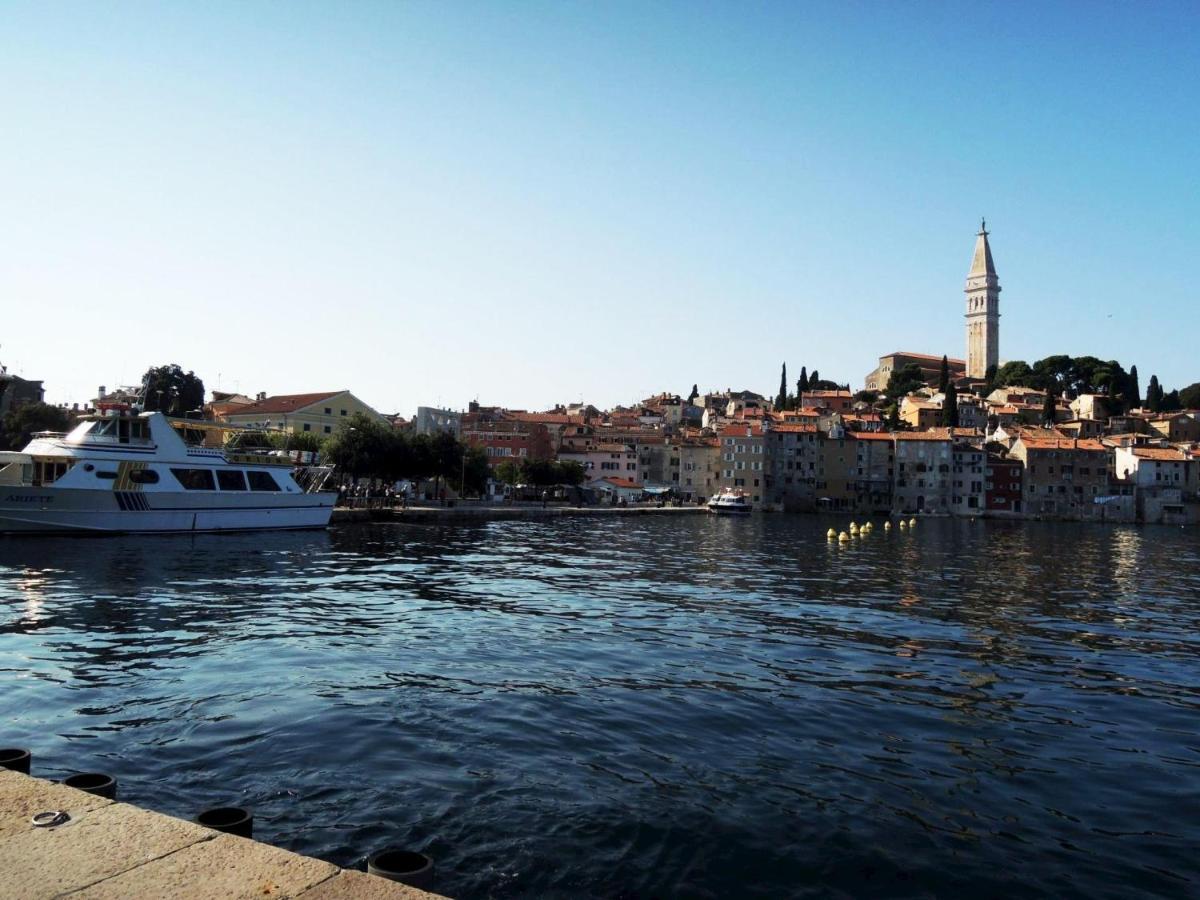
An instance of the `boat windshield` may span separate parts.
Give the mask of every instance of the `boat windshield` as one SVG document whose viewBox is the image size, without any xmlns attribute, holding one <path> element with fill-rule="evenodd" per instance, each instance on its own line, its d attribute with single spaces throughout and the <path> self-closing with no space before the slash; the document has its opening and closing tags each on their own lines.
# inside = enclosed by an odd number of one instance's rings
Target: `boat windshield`
<svg viewBox="0 0 1200 900">
<path fill-rule="evenodd" d="M 89 440 L 95 440 L 125 444 L 132 443 L 147 443 L 150 439 L 150 433 L 147 421 L 137 418 L 111 416 L 95 420 L 82 436 Z"/>
</svg>

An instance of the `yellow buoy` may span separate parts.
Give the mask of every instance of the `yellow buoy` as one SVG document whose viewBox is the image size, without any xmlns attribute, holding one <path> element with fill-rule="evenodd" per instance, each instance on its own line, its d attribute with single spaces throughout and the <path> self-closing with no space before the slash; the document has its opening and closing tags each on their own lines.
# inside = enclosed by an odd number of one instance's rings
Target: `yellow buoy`
<svg viewBox="0 0 1200 900">
<path fill-rule="evenodd" d="M 835 529 L 831 528 L 827 532 L 827 538 L 831 540 L 835 539 L 837 537 L 837 533 Z"/>
<path fill-rule="evenodd" d="M 890 521 L 886 521 L 883 526 L 885 531 L 891 529 L 892 525 Z"/>
<path fill-rule="evenodd" d="M 839 534 L 838 538 L 839 542 L 849 542 L 850 538 L 848 534 L 844 531 Z"/>
<path fill-rule="evenodd" d="M 856 530 L 858 526 L 857 526 L 856 522 L 852 521 L 851 522 L 849 526 L 850 530 Z"/>
<path fill-rule="evenodd" d="M 917 521 L 915 517 L 914 517 L 909 520 L 909 523 L 908 523 L 910 527 L 914 527 L 917 525 Z"/>
<path fill-rule="evenodd" d="M 900 529 L 905 529 L 908 527 L 906 522 L 904 520 L 900 520 L 899 525 Z"/>
<path fill-rule="evenodd" d="M 873 525 L 871 522 L 867 522 L 862 528 L 863 531 L 869 532 L 873 530 Z"/>
</svg>

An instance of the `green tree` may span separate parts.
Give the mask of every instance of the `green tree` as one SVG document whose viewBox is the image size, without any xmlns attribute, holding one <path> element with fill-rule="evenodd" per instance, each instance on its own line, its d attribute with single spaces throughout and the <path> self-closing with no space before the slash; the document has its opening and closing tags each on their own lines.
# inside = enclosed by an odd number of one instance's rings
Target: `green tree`
<svg viewBox="0 0 1200 900">
<path fill-rule="evenodd" d="M 181 415 L 203 407 L 205 390 L 202 380 L 191 371 L 185 373 L 178 364 L 170 364 L 148 369 L 142 379 L 143 407 L 145 411 L 159 411 L 171 415 Z"/>
<path fill-rule="evenodd" d="M 998 367 L 994 364 L 988 366 L 985 375 L 984 395 L 990 394 L 998 385 L 997 381 Z"/>
<path fill-rule="evenodd" d="M 576 486 L 582 484 L 585 479 L 586 473 L 582 464 L 576 461 L 563 461 L 555 463 L 558 468 L 557 482 L 561 484 L 566 484 Z"/>
<path fill-rule="evenodd" d="M 1131 365 L 1126 382 L 1125 393 L 1125 405 L 1127 410 L 1140 407 L 1142 404 L 1141 392 L 1137 367 L 1136 365 Z"/>
<path fill-rule="evenodd" d="M 1200 409 L 1200 383 L 1193 383 L 1179 391 L 1179 396 L 1181 408 L 1191 410 Z"/>
<path fill-rule="evenodd" d="M 463 455 L 460 471 L 459 484 L 460 495 L 472 494 L 477 496 L 482 495 L 491 476 L 490 468 L 484 449 L 460 443 Z"/>
<path fill-rule="evenodd" d="M 899 415 L 899 403 L 893 402 L 888 406 L 886 423 L 888 430 L 893 431 L 901 430 L 901 421 Z"/>
<path fill-rule="evenodd" d="M 959 423 L 959 415 L 957 397 L 957 388 L 953 382 L 949 382 L 945 395 L 941 413 L 941 425 L 944 427 L 958 427 Z"/>
<path fill-rule="evenodd" d="M 1159 412 L 1176 412 L 1183 409 L 1179 390 L 1175 389 L 1170 392 L 1162 395 L 1159 405 Z"/>
<path fill-rule="evenodd" d="M 316 433 L 299 431 L 294 433 L 286 432 L 270 432 L 266 437 L 267 444 L 274 449 L 288 451 L 296 451 L 320 453 L 327 439 Z"/>
<path fill-rule="evenodd" d="M 939 391 L 946 394 L 950 381 L 950 374 L 949 370 L 948 357 L 944 354 L 941 363 L 939 382 Z"/>
<path fill-rule="evenodd" d="M 522 483 L 522 477 L 521 466 L 515 461 L 506 459 L 496 467 L 494 474 L 497 480 L 508 485 L 516 485 Z"/>
<path fill-rule="evenodd" d="M 925 386 L 925 376 L 920 366 L 913 362 L 901 368 L 893 370 L 890 376 L 885 392 L 888 398 L 894 401 Z"/>
<path fill-rule="evenodd" d="M 1060 354 L 1044 358 L 1035 363 L 1032 370 L 1033 374 L 1031 387 L 1043 391 L 1053 391 L 1057 393 L 1069 388 L 1074 364 L 1072 358 L 1067 355 Z"/>
<path fill-rule="evenodd" d="M 782 365 L 779 391 L 775 401 L 775 408 L 779 411 L 785 411 L 788 407 L 788 387 L 786 365 L 786 361 Z"/>
<path fill-rule="evenodd" d="M 1045 392 L 1045 397 L 1043 405 L 1043 423 L 1049 427 L 1054 425 L 1056 421 L 1056 396 L 1053 389 L 1047 389 Z"/>
<path fill-rule="evenodd" d="M 1023 360 L 1014 360 L 1001 365 L 995 375 L 995 383 L 997 387 L 1033 387 L 1033 372 L 1030 366 Z"/>
<path fill-rule="evenodd" d="M 69 412 L 56 406 L 38 402 L 26 402 L 17 406 L 6 414 L 0 427 L 0 448 L 11 450 L 22 450 L 31 440 L 33 434 L 40 432 L 68 432 L 73 424 L 73 419 Z"/>
<path fill-rule="evenodd" d="M 797 384 L 797 391 L 798 395 L 809 391 L 809 379 L 806 368 L 802 366 L 800 377 Z"/>
<path fill-rule="evenodd" d="M 339 471 L 356 479 L 366 477 L 388 478 L 392 475 L 389 464 L 390 451 L 394 446 L 393 430 L 364 413 L 356 413 L 340 426 L 328 440 L 325 446 L 325 459 Z"/>
<path fill-rule="evenodd" d="M 1145 405 L 1150 411 L 1157 412 L 1161 409 L 1162 390 L 1156 375 L 1152 374 L 1147 390 Z"/>
<path fill-rule="evenodd" d="M 698 397 L 699 396 L 698 385 L 694 383 L 691 390 L 690 394 L 688 396 L 687 401 L 688 405 L 693 405 Z"/>
</svg>

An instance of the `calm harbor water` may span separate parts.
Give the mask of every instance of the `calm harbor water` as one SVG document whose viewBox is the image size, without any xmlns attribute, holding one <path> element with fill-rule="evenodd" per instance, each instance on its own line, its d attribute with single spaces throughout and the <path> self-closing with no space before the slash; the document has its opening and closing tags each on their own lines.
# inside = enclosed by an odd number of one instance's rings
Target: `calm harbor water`
<svg viewBox="0 0 1200 900">
<path fill-rule="evenodd" d="M 281 535 L 70 539 L 0 539 L 0 744 L 32 747 L 39 775 L 98 769 L 119 776 L 123 799 L 178 816 L 232 802 L 254 808 L 258 838 L 351 867 L 386 843 L 426 850 L 438 859 L 440 890 L 459 897 L 860 896 L 1186 897 L 1200 893 L 1200 534 L 1174 529 L 923 521 L 913 533 L 876 533 L 846 548 L 826 544 L 827 519 L 773 516 L 737 521 L 698 517 L 519 521 L 446 526 L 380 525 Z"/>
</svg>

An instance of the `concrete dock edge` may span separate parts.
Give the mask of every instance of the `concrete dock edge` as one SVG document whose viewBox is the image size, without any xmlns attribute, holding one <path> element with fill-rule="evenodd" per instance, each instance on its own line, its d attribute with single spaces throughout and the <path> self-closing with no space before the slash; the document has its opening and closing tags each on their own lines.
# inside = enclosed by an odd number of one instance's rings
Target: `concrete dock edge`
<svg viewBox="0 0 1200 900">
<path fill-rule="evenodd" d="M 302 898 L 306 900 L 338 900 L 351 897 L 369 900 L 437 900 L 438 896 L 361 872 L 356 872 L 252 840 L 220 833 L 193 823 L 103 798 L 17 772 L 0 770 L 0 900 L 35 900 L 64 897 L 86 899 L 184 896 L 201 900 L 226 898 Z M 36 813 L 60 809 L 71 816 L 68 822 L 51 828 L 36 828 L 30 820 Z"/>
</svg>

